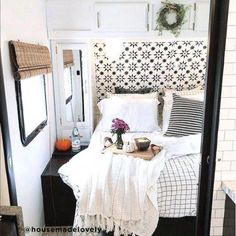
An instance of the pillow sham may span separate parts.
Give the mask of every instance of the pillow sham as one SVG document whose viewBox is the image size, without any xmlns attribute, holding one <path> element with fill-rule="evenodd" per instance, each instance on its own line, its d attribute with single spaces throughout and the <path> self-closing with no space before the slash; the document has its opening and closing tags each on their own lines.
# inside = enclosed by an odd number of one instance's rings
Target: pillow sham
<svg viewBox="0 0 236 236">
<path fill-rule="evenodd" d="M 146 93 L 142 94 L 136 93 L 123 93 L 125 94 L 121 93 L 122 94 L 117 93 L 113 94 L 114 93 L 107 93 L 107 98 L 115 97 L 126 98 L 149 98 L 154 99 L 158 98 L 158 94 L 157 92 L 154 92 L 150 93 Z"/>
<path fill-rule="evenodd" d="M 194 95 L 198 96 L 196 95 L 202 96 L 202 94 L 204 90 L 203 88 L 202 90 L 202 86 L 200 86 L 193 89 L 189 90 L 182 90 L 178 91 L 171 89 L 165 89 L 163 90 L 164 94 L 164 96 L 168 96 L 170 94 L 175 93 L 181 96 L 189 96 L 193 95 L 196 96 Z"/>
<path fill-rule="evenodd" d="M 179 91 L 169 90 L 165 90 L 165 96 L 163 97 L 164 103 L 162 115 L 162 130 L 163 134 L 167 131 L 169 124 L 171 113 L 172 108 L 173 104 L 173 94 L 176 94 L 182 97 L 200 101 L 203 101 L 204 99 L 204 90 L 195 89 L 193 90 L 187 90 Z"/>
<path fill-rule="evenodd" d="M 134 99 L 130 98 L 128 99 L 124 99 L 117 97 L 113 97 L 104 99 L 98 103 L 98 106 L 102 116 L 100 123 L 100 127 L 102 131 L 110 131 L 113 118 L 119 118 L 123 120 L 128 124 L 130 128 L 130 132 L 147 132 L 160 131 L 160 126 L 159 128 L 157 119 L 158 109 L 158 103 L 159 103 L 157 99 Z"/>
<path fill-rule="evenodd" d="M 168 128 L 165 134 L 165 136 L 173 136 L 178 137 L 196 134 L 201 133 L 202 129 L 203 119 L 204 103 L 201 101 L 196 100 L 183 97 L 173 94 L 173 104 L 171 112 L 170 120 Z"/>
<path fill-rule="evenodd" d="M 151 92 L 151 88 L 145 87 L 147 88 L 143 88 L 136 90 L 132 91 L 134 90 L 127 89 L 122 87 L 115 87 L 115 93 L 118 94 L 124 94 L 128 93 L 130 94 L 135 93 L 142 94 L 149 93 Z"/>
</svg>

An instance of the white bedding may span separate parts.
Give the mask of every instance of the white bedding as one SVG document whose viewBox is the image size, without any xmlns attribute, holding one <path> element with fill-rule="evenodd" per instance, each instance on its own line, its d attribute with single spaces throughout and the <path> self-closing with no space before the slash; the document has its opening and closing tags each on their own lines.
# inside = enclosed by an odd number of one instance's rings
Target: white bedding
<svg viewBox="0 0 236 236">
<path fill-rule="evenodd" d="M 180 166 L 185 163 L 195 170 L 198 169 L 199 158 L 195 155 L 188 155 L 200 153 L 200 135 L 189 136 L 180 138 L 164 137 L 157 132 L 141 134 L 133 133 L 124 134 L 124 141 L 130 141 L 133 137 L 145 136 L 152 140 L 152 143 L 164 146 L 164 150 L 160 153 L 158 157 L 149 162 L 129 157 L 114 156 L 110 153 L 105 155 L 100 154 L 104 137 L 109 136 L 109 133 L 100 132 L 98 127 L 93 136 L 89 148 L 72 158 L 72 160 L 60 168 L 59 172 L 65 182 L 71 186 L 77 199 L 77 206 L 74 226 L 89 226 L 94 225 L 109 230 L 116 229 L 118 236 L 121 232 L 134 233 L 147 236 L 152 234 L 156 227 L 159 215 L 162 216 L 166 213 L 170 216 L 171 212 L 167 209 L 163 210 L 168 204 L 171 207 L 169 195 L 171 195 L 171 190 L 166 185 L 166 195 L 162 192 L 163 184 L 161 177 L 164 178 L 166 170 L 170 172 L 168 166 L 172 168 L 173 174 L 175 171 L 173 167 L 174 160 L 181 162 Z M 119 168 L 124 172 L 122 181 L 119 181 L 115 178 L 119 172 L 117 166 L 122 165 L 126 168 Z M 191 209 L 195 203 L 194 201 L 187 202 L 190 206 L 187 214 L 194 215 L 194 210 Z M 190 177 L 197 182 L 196 170 Z M 175 201 L 181 209 L 181 203 L 184 203 L 181 196 L 179 201 Z M 131 170 L 137 169 L 141 171 L 141 174 Z M 113 194 L 114 202 L 108 197 Z M 115 190 L 115 185 L 119 186 L 119 191 Z M 173 188 L 171 181 L 167 181 Z M 99 215 L 99 217 L 91 217 L 89 216 Z M 180 182 L 185 178 L 179 178 Z M 180 212 L 180 214 L 186 214 L 186 212 Z M 128 183 L 122 185 L 123 181 Z M 184 176 L 184 171 L 180 175 Z M 172 190 L 178 192 L 178 189 Z M 197 184 L 193 187 L 196 189 Z M 187 171 L 188 175 L 191 172 Z"/>
</svg>

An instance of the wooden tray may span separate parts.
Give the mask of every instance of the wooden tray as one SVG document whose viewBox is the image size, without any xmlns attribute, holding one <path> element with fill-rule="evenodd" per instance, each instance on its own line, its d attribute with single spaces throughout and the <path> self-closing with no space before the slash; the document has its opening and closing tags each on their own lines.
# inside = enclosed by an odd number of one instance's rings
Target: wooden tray
<svg viewBox="0 0 236 236">
<path fill-rule="evenodd" d="M 134 152 L 130 153 L 128 153 L 124 151 L 121 149 L 117 149 L 115 145 L 113 143 L 113 145 L 103 150 L 103 153 L 110 151 L 115 154 L 121 154 L 125 155 L 132 156 L 135 158 L 140 158 L 144 160 L 150 160 L 157 154 L 163 149 L 161 148 L 163 147 L 152 144 L 150 146 L 146 151 L 141 151 L 135 150 Z"/>
</svg>

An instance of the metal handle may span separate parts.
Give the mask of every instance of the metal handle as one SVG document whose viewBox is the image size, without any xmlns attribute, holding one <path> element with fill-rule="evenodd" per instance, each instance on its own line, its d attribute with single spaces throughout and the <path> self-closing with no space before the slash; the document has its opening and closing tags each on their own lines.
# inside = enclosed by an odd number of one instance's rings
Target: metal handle
<svg viewBox="0 0 236 236">
<path fill-rule="evenodd" d="M 100 28 L 100 14 L 98 10 L 97 15 L 97 28 Z"/>
<path fill-rule="evenodd" d="M 197 6 L 195 1 L 194 6 L 194 16 L 193 29 L 194 32 L 196 25 L 196 10 Z"/>
<path fill-rule="evenodd" d="M 206 161 L 209 166 L 209 164 L 210 156 L 207 156 L 207 160 Z"/>
<path fill-rule="evenodd" d="M 86 95 L 88 91 L 87 90 L 87 80 L 84 80 L 84 92 Z"/>
</svg>

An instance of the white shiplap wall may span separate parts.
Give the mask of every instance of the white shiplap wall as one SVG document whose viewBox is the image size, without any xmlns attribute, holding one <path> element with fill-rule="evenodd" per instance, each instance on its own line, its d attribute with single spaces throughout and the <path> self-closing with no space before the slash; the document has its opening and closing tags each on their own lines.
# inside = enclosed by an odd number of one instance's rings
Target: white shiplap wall
<svg viewBox="0 0 236 236">
<path fill-rule="evenodd" d="M 221 189 L 221 181 L 228 180 L 236 180 L 236 0 L 231 0 L 230 5 L 228 23 L 227 38 L 225 56 L 225 61 L 223 82 L 222 95 L 220 117 L 220 121 L 218 141 L 217 162 L 216 167 L 215 180 L 213 205 L 211 227 L 211 236 L 222 236 L 223 228 L 224 207 L 225 201 L 225 193 Z"/>
</svg>

